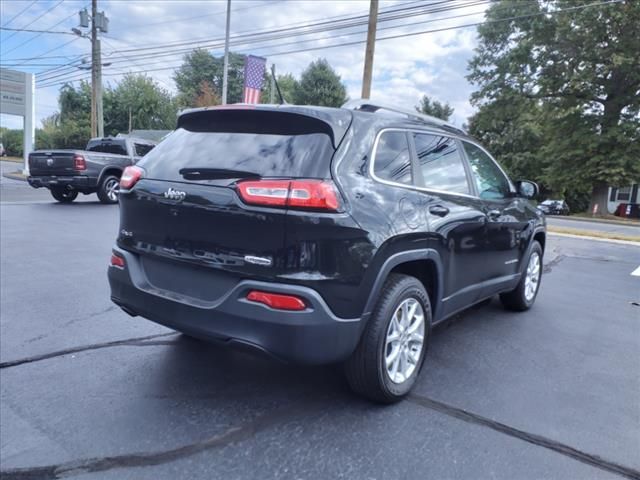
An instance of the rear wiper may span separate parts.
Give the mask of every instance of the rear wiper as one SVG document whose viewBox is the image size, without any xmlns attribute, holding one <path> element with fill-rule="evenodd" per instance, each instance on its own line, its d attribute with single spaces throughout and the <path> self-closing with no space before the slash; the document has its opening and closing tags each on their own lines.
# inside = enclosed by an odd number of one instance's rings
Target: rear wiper
<svg viewBox="0 0 640 480">
<path fill-rule="evenodd" d="M 260 175 L 254 172 L 240 170 L 213 168 L 184 168 L 178 171 L 184 179 L 191 180 L 218 179 L 251 178 L 260 178 Z"/>
</svg>

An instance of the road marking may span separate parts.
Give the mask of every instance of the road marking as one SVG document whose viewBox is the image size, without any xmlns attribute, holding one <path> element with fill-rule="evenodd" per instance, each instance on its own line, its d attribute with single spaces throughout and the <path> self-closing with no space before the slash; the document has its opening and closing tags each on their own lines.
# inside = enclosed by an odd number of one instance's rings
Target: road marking
<svg viewBox="0 0 640 480">
<path fill-rule="evenodd" d="M 640 276 L 640 266 L 637 267 L 639 268 L 637 268 L 632 272 L 631 273 L 632 276 Z"/>
</svg>

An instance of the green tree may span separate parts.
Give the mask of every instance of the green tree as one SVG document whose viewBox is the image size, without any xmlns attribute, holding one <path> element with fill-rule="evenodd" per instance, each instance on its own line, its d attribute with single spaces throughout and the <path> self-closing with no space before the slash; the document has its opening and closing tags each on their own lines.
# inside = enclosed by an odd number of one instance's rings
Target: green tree
<svg viewBox="0 0 640 480">
<path fill-rule="evenodd" d="M 312 62 L 302 74 L 300 80 L 295 88 L 293 92 L 293 99 L 295 104 L 304 105 L 315 105 L 320 106 L 339 107 L 347 101 L 346 89 L 340 78 L 325 59 L 320 59 Z"/>
<path fill-rule="evenodd" d="M 294 94 L 298 84 L 298 82 L 292 74 L 288 73 L 283 75 L 277 75 L 278 86 L 286 103 L 294 103 Z M 265 77 L 265 82 L 263 85 L 260 102 L 266 104 L 271 103 L 271 76 L 270 72 L 266 72 Z M 276 89 L 274 93 L 274 102 L 279 105 L 280 99 Z"/>
<path fill-rule="evenodd" d="M 608 186 L 626 184 L 640 177 L 640 36 L 636 33 L 640 21 L 640 2 L 633 0 L 563 12 L 559 10 L 588 5 L 589 0 L 540 0 L 523 3 L 504 0 L 493 3 L 487 12 L 487 20 L 498 22 L 483 24 L 478 30 L 480 43 L 470 64 L 469 79 L 480 87 L 471 100 L 482 111 L 487 108 L 500 109 L 496 102 L 506 105 L 521 99 L 531 99 L 540 110 L 540 141 L 527 149 L 531 154 L 537 150 L 549 162 L 543 166 L 545 179 L 554 190 L 578 192 L 587 188 L 591 194 L 591 206 L 598 204 L 600 213 L 605 213 Z M 490 133 L 498 137 L 510 134 L 496 129 Z M 526 14 L 537 15 L 522 18 Z"/>
<path fill-rule="evenodd" d="M 427 95 L 423 95 L 418 106 L 416 106 L 416 110 L 421 113 L 435 117 L 443 120 L 448 121 L 454 112 L 454 108 L 447 103 L 440 103 L 439 101 L 430 99 Z"/>
<path fill-rule="evenodd" d="M 141 129 L 164 130 L 175 128 L 177 116 L 177 105 L 170 94 L 162 88 L 151 78 L 144 75 L 138 75 L 128 74 L 119 82 L 115 88 L 107 88 L 104 93 L 104 111 L 105 135 L 115 135 L 128 132 L 132 129 Z"/>
<path fill-rule="evenodd" d="M 209 52 L 203 49 L 197 49 L 184 56 L 183 63 L 173 76 L 179 93 L 179 102 L 181 106 L 194 106 L 198 98 L 207 94 L 203 90 L 203 86 L 211 84 L 216 95 L 221 99 L 222 93 L 224 58 L 212 56 Z M 240 103 L 243 99 L 245 55 L 229 52 L 228 82 L 228 94 L 227 103 Z"/>
<path fill-rule="evenodd" d="M 2 128 L 0 131 L 0 141 L 3 145 L 5 149 L 8 156 L 22 157 L 23 153 L 23 129 L 12 129 Z"/>
<path fill-rule="evenodd" d="M 63 85 L 60 90 L 58 101 L 60 109 L 60 114 L 50 117 L 48 126 L 51 130 L 55 125 L 55 132 L 52 132 L 51 140 L 54 148 L 84 148 L 90 137 L 91 131 L 91 87 L 88 82 L 82 81 L 78 87 L 68 84 Z"/>
</svg>

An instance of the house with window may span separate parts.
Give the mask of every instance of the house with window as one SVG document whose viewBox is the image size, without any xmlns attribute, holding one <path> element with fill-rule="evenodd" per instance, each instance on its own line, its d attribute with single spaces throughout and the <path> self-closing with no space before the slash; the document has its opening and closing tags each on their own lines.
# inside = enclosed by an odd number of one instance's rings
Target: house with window
<svg viewBox="0 0 640 480">
<path fill-rule="evenodd" d="M 623 204 L 632 206 L 633 213 L 637 212 L 640 207 L 639 192 L 638 194 L 639 184 L 635 183 L 630 185 L 619 187 L 610 187 L 609 192 L 607 208 L 609 213 L 614 214 L 620 214 L 619 210 Z"/>
</svg>

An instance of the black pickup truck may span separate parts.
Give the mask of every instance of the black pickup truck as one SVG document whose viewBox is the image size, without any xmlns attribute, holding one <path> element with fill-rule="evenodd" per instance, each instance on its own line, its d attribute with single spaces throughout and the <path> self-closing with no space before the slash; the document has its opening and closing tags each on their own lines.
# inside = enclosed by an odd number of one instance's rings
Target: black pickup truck
<svg viewBox="0 0 640 480">
<path fill-rule="evenodd" d="M 75 200 L 79 193 L 88 194 L 97 193 L 99 200 L 106 204 L 116 203 L 120 176 L 126 167 L 134 164 L 155 146 L 156 142 L 144 139 L 125 137 L 92 138 L 88 143 L 86 150 L 37 150 L 29 154 L 29 172 L 28 183 L 35 188 L 48 188 L 55 200 L 66 204 Z"/>
</svg>

